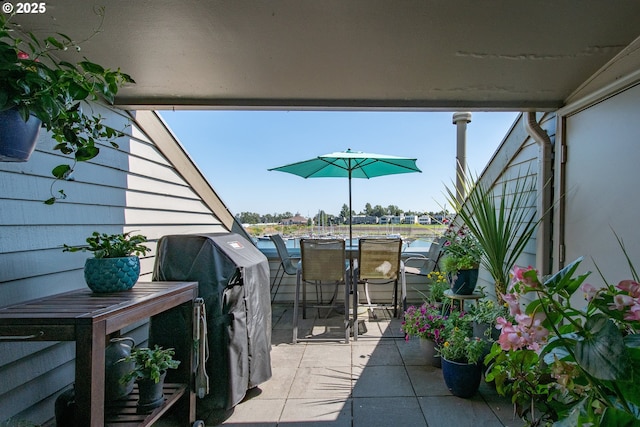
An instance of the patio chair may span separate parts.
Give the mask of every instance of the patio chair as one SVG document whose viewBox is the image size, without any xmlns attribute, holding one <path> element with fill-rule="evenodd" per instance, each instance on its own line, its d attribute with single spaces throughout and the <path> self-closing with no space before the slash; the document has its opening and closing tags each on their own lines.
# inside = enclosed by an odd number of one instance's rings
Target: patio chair
<svg viewBox="0 0 640 427">
<path fill-rule="evenodd" d="M 394 317 L 398 317 L 398 281 L 401 280 L 402 290 L 402 301 L 403 309 L 406 309 L 406 283 L 404 273 L 404 265 L 401 261 L 402 240 L 383 238 L 379 239 L 363 238 L 359 240 L 358 266 L 356 272 L 357 284 L 364 284 L 364 288 L 368 306 L 371 314 L 375 319 L 376 315 L 373 309 L 375 306 L 371 301 L 369 290 L 369 285 L 381 285 L 393 283 L 393 301 Z M 354 324 L 357 324 L 357 309 L 358 305 L 357 286 L 354 286 Z"/>
<path fill-rule="evenodd" d="M 435 241 L 431 243 L 427 256 L 419 254 L 413 254 L 404 260 L 405 269 L 405 273 L 415 275 L 427 277 L 426 276 L 434 270 L 439 270 L 439 261 L 442 253 L 441 249 L 444 242 L 444 238 L 440 238 L 436 243 Z"/>
<path fill-rule="evenodd" d="M 296 275 L 297 271 L 297 265 L 301 258 L 291 257 L 287 249 L 285 242 L 280 234 L 273 234 L 269 236 L 275 246 L 280 259 L 280 263 L 273 280 L 271 287 L 271 292 L 273 293 L 271 301 L 274 302 L 276 298 L 281 283 L 285 274 L 292 276 Z M 275 293 L 273 290 L 275 286 Z M 278 280 L 279 273 L 280 275 Z"/>
<path fill-rule="evenodd" d="M 302 239 L 300 242 L 302 258 L 297 273 L 293 315 L 293 343 L 304 341 L 342 341 L 349 342 L 350 331 L 349 312 L 349 289 L 346 278 L 348 270 L 345 261 L 345 242 L 341 239 Z M 344 322 L 345 334 L 344 338 L 326 337 L 315 337 L 298 338 L 298 319 L 300 295 L 302 289 L 302 303 L 303 319 L 306 319 L 307 299 L 307 285 L 314 285 L 316 289 L 316 303 L 312 308 L 328 308 L 332 310 L 338 309 L 337 297 L 339 286 L 343 285 L 345 290 L 344 299 Z M 323 288 L 329 288 L 331 297 L 327 303 L 323 303 Z"/>
</svg>

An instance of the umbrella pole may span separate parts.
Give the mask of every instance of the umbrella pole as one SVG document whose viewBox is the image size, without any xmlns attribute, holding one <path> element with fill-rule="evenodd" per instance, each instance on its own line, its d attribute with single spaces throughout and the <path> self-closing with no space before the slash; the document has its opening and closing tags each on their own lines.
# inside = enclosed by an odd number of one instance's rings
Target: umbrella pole
<svg viewBox="0 0 640 427">
<path fill-rule="evenodd" d="M 352 288 L 353 298 L 353 315 L 351 323 L 350 321 L 350 326 L 354 341 L 357 341 L 358 329 L 358 325 L 357 312 L 358 308 L 357 285 L 358 287 L 357 279 L 354 268 L 353 251 L 349 250 L 350 272 L 350 283 Z M 351 159 L 349 159 L 348 170 L 349 200 L 349 246 L 352 246 L 353 242 L 352 237 L 352 187 L 351 189 L 352 180 Z"/>
</svg>

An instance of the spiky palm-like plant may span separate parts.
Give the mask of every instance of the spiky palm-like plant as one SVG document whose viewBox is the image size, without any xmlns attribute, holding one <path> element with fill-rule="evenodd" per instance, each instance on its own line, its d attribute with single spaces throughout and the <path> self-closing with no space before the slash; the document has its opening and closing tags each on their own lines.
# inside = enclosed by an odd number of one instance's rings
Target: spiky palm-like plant
<svg viewBox="0 0 640 427">
<path fill-rule="evenodd" d="M 484 251 L 481 261 L 482 265 L 491 275 L 495 283 L 496 296 L 501 300 L 501 296 L 505 293 L 510 271 L 535 231 L 543 215 L 536 216 L 536 184 L 534 175 L 525 174 L 514 179 L 512 190 L 506 181 L 502 184 L 502 192 L 498 193 L 475 177 L 467 174 L 464 183 L 468 191 L 467 199 L 461 202 L 456 198 L 457 193 L 454 189 L 446 188 L 448 202 L 452 205 L 456 213 L 468 228 L 470 233 L 478 240 Z"/>
</svg>

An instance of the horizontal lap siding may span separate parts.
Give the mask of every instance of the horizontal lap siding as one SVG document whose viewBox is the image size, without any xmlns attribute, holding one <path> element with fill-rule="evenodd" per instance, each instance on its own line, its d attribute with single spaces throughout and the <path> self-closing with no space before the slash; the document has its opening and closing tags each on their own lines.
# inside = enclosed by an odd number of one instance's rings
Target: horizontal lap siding
<svg viewBox="0 0 640 427">
<path fill-rule="evenodd" d="M 96 110 L 116 129 L 123 129 L 131 136 L 117 140 L 119 149 L 100 144 L 100 155 L 89 162 L 78 163 L 74 175 L 75 181 L 55 184 L 53 192 L 63 188 L 69 197 L 49 207 L 42 202 L 50 196 L 51 169 L 60 163 L 69 163 L 65 157 L 51 150 L 54 143 L 44 131 L 40 135 L 37 148 L 28 163 L 0 163 L 0 306 L 7 305 L 84 287 L 83 264 L 89 253 L 62 253 L 62 244 L 79 245 L 94 231 L 113 233 L 130 231 L 147 235 L 152 252 L 141 260 L 141 280 L 151 280 L 157 239 L 168 234 L 205 233 L 227 231 L 218 218 L 190 185 L 140 129 L 131 126 L 127 114 L 97 106 Z M 0 422 L 9 417 L 41 423 L 53 417 L 53 404 L 57 395 L 74 381 L 74 343 L 16 343 L 0 342 Z M 140 342 L 146 339 L 146 322 L 129 331 Z M 182 167 L 190 162 L 185 160 Z"/>
</svg>

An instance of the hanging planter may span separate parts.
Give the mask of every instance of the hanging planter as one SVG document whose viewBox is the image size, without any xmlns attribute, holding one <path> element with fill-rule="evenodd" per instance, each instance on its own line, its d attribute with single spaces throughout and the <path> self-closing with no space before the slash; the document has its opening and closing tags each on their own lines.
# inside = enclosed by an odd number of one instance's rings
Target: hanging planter
<svg viewBox="0 0 640 427">
<path fill-rule="evenodd" d="M 0 111 L 0 161 L 5 162 L 24 162 L 28 161 L 35 147 L 41 127 L 41 122 L 37 117 L 30 115 L 26 123 L 16 108 Z"/>
<path fill-rule="evenodd" d="M 41 39 L 30 33 L 20 38 L 22 28 L 10 22 L 12 16 L 0 15 L 0 86 L 2 90 L 0 98 L 0 111 L 16 110 L 23 122 L 29 122 L 34 115 L 56 143 L 52 149 L 68 157 L 71 164 L 62 164 L 54 167 L 50 172 L 56 180 L 67 180 L 77 162 L 89 161 L 99 154 L 98 143 L 109 144 L 117 149 L 116 139 L 126 134 L 106 125 L 102 116 L 93 112 L 90 103 L 102 101 L 113 104 L 116 95 L 121 86 L 134 82 L 132 78 L 118 69 L 112 70 L 81 57 L 79 61 L 58 59 L 57 53 L 62 52 L 66 55 L 80 49 L 79 45 L 63 33 Z M 12 161 L 26 161 L 33 149 L 17 147 L 5 156 Z M 63 190 L 58 190 L 59 195 L 53 195 L 44 203 L 53 204 L 57 199 L 66 197 Z M 6 139 L 1 136 L 0 147 L 4 148 L 8 142 L 17 138 Z M 96 9 L 98 15 L 103 17 L 104 9 Z M 0 130 L 6 126 L 0 122 Z M 38 125 L 35 130 L 37 136 Z"/>
</svg>

